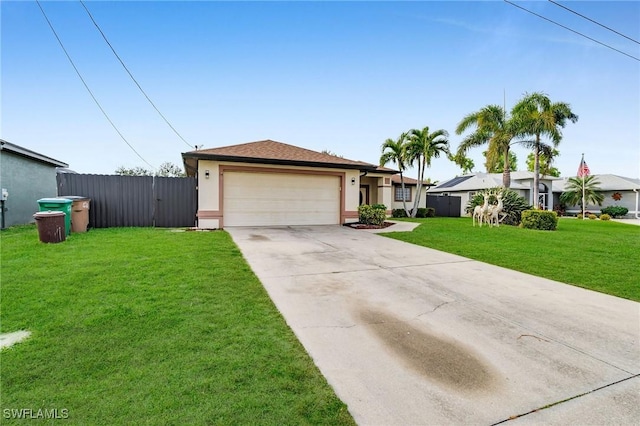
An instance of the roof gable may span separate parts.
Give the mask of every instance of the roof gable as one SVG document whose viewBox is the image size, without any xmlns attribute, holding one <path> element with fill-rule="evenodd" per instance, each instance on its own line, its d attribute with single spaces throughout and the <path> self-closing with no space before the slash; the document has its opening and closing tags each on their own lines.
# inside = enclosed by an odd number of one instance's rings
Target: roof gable
<svg viewBox="0 0 640 426">
<path fill-rule="evenodd" d="M 278 164 L 302 165 L 320 167 L 331 167 L 369 170 L 373 171 L 378 168 L 374 164 L 352 160 L 295 146 L 272 140 L 265 140 L 228 146 L 192 151 L 182 154 L 184 158 L 195 158 L 225 161 Z"/>
<path fill-rule="evenodd" d="M 67 168 L 70 166 L 68 164 L 63 162 L 30 150 L 6 141 L 0 138 L 0 150 L 10 152 L 17 155 L 42 163 L 50 165 L 56 167 L 60 167 Z"/>
</svg>

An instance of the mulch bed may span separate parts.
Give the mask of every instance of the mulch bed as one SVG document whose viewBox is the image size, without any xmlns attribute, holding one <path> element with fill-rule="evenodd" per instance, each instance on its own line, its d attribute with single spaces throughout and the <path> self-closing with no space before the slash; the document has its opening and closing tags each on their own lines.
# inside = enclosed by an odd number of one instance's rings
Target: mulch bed
<svg viewBox="0 0 640 426">
<path fill-rule="evenodd" d="M 349 223 L 344 225 L 356 229 L 379 229 L 386 228 L 393 225 L 395 223 L 389 222 L 384 222 L 381 226 L 375 225 L 366 224 L 357 222 L 358 223 Z"/>
</svg>

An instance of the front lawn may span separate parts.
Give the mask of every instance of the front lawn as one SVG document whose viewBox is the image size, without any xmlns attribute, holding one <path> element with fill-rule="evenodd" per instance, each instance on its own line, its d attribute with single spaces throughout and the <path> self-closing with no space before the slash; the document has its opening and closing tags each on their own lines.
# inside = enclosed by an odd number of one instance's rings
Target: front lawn
<svg viewBox="0 0 640 426">
<path fill-rule="evenodd" d="M 136 228 L 100 229 L 77 235 L 60 244 L 41 244 L 33 225 L 5 230 L 1 235 L 1 332 L 31 330 L 31 338 L 1 352 L 1 402 L 2 422 L 7 422 L 12 409 L 35 416 L 39 410 L 57 410 L 58 416 L 67 415 L 69 424 L 354 424 L 345 406 L 336 396 L 287 325 L 226 232 L 176 232 L 164 229 Z"/>
<path fill-rule="evenodd" d="M 617 296 L 640 302 L 640 227 L 613 222 L 570 219 L 559 219 L 557 231 L 536 231 L 509 226 L 473 228 L 471 218 L 428 218 L 430 219 L 411 219 L 422 224 L 412 232 L 401 232 L 382 234 L 392 238 L 463 256 L 488 263 Z"/>
</svg>

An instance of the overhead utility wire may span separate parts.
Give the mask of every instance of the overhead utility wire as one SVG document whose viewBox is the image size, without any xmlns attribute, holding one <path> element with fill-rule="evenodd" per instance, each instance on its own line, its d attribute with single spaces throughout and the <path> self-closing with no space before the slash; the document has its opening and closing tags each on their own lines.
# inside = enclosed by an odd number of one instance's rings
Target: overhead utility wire
<svg viewBox="0 0 640 426">
<path fill-rule="evenodd" d="M 98 24 L 97 23 L 88 9 L 85 4 L 83 0 L 79 0 L 81 4 L 87 13 L 89 17 L 111 50 L 140 91 L 160 116 L 165 122 L 180 139 L 191 148 L 195 148 L 187 142 L 167 119 L 160 111 L 154 103 L 149 97 L 139 84 L 123 61 L 117 53 Z"/>
<path fill-rule="evenodd" d="M 122 139 L 141 160 L 155 170 L 155 167 L 145 160 L 127 140 L 119 130 L 102 107 L 82 76 L 63 44 L 41 5 L 40 0 L 35 0 L 49 26 L 65 54 L 87 91 L 107 120 Z"/>
<path fill-rule="evenodd" d="M 557 2 L 552 0 L 547 0 L 555 5 L 560 7 L 585 19 L 606 29 L 631 41 L 637 44 L 640 44 L 640 41 L 636 40 L 621 33 L 613 29 L 594 20 L 575 11 Z"/>
<path fill-rule="evenodd" d="M 601 45 L 624 55 L 635 60 L 640 62 L 640 58 L 633 56 L 604 43 L 583 34 L 570 28 L 556 22 L 550 19 L 536 13 L 518 5 L 508 0 L 502 0 L 505 2 L 513 6 L 523 10 L 533 15 L 552 23 L 565 29 L 581 36 Z"/>
</svg>

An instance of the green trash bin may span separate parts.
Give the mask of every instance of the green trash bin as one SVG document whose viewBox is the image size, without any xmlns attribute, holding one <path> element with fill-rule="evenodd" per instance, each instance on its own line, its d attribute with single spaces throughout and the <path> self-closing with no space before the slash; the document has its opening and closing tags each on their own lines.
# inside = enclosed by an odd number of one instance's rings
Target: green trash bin
<svg viewBox="0 0 640 426">
<path fill-rule="evenodd" d="M 64 198 L 42 198 L 37 201 L 39 205 L 39 211 L 60 211 L 65 213 L 65 235 L 70 235 L 71 231 L 72 200 Z"/>
</svg>

